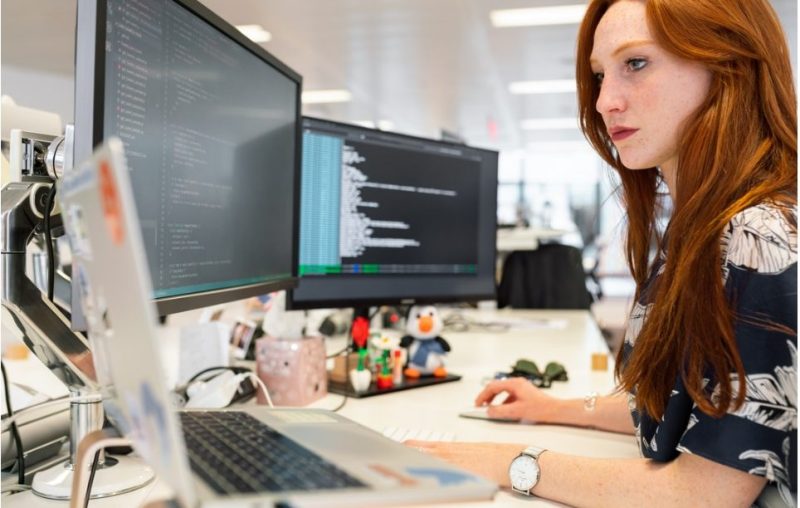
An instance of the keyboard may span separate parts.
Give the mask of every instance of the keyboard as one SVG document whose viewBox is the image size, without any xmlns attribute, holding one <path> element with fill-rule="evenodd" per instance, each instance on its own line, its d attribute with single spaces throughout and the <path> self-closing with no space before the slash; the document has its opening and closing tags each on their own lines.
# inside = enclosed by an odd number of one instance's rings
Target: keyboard
<svg viewBox="0 0 800 508">
<path fill-rule="evenodd" d="M 191 469 L 218 494 L 232 494 L 262 492 L 278 492 L 294 490 L 315 490 L 366 487 L 366 485 L 331 463 L 268 426 L 263 422 L 244 412 L 210 412 L 193 411 L 180 413 L 181 422 L 186 441 Z"/>
<path fill-rule="evenodd" d="M 451 442 L 455 440 L 455 434 L 452 432 L 445 432 L 428 429 L 412 429 L 400 427 L 388 427 L 383 430 L 384 436 L 394 441 L 402 443 L 407 440 L 432 441 L 438 441 Z"/>
</svg>

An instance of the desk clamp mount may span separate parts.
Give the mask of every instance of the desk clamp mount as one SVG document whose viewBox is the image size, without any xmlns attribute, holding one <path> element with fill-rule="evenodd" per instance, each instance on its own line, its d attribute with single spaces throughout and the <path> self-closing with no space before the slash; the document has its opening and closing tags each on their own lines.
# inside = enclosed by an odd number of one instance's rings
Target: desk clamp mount
<svg viewBox="0 0 800 508">
<path fill-rule="evenodd" d="M 17 180 L 7 184 L 1 190 L 2 216 L 0 278 L 2 282 L 2 318 L 36 355 L 70 390 L 70 460 L 38 473 L 33 478 L 32 489 L 35 494 L 50 499 L 69 499 L 71 494 L 73 467 L 76 463 L 78 446 L 85 436 L 103 428 L 104 416 L 100 386 L 96 380 L 91 351 L 88 341 L 83 335 L 72 330 L 66 313 L 49 299 L 26 275 L 26 255 L 29 243 L 41 232 L 48 194 L 64 170 L 72 167 L 73 126 L 68 125 L 64 136 L 56 137 L 12 129 L 10 145 L 12 173 Z M 138 459 L 123 457 L 117 459 L 106 457 L 101 451 L 91 498 L 107 497 L 132 491 L 152 481 L 154 472 Z M 60 230 L 60 215 L 51 222 Z"/>
</svg>

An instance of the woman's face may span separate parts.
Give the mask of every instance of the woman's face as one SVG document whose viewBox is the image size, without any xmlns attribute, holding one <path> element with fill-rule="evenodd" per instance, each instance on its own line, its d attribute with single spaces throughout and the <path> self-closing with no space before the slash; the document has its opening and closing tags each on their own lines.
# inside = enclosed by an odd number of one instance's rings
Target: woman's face
<svg viewBox="0 0 800 508">
<path fill-rule="evenodd" d="M 665 51 L 652 38 L 646 21 L 645 2 L 638 0 L 622 0 L 612 4 L 600 21 L 595 32 L 593 49 L 590 61 L 592 69 L 601 84 L 596 109 L 602 115 L 606 128 L 623 164 L 630 169 L 660 167 L 669 181 L 676 168 L 678 145 L 684 122 L 700 105 L 707 95 L 711 80 L 711 73 L 698 63 L 681 59 Z"/>
</svg>

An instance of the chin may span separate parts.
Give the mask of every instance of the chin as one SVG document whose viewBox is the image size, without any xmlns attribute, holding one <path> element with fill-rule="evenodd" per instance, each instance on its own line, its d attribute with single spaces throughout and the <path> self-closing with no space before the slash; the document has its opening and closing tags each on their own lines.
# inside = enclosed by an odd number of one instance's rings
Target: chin
<svg viewBox="0 0 800 508">
<path fill-rule="evenodd" d="M 633 166 L 626 164 L 623 163 L 625 167 L 625 169 L 633 171 L 641 171 L 645 170 L 652 169 L 655 167 L 651 165 L 639 165 Z"/>
<path fill-rule="evenodd" d="M 620 159 L 625 168 L 631 170 L 641 170 L 652 169 L 658 165 L 651 160 L 634 157 L 626 157 L 620 153 Z"/>
</svg>

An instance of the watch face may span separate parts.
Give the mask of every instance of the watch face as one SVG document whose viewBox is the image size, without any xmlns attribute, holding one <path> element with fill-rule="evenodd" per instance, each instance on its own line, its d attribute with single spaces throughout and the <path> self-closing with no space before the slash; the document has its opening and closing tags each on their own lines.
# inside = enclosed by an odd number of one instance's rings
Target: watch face
<svg viewBox="0 0 800 508">
<path fill-rule="evenodd" d="M 526 491 L 532 488 L 537 482 L 539 474 L 539 467 L 537 462 L 531 457 L 527 455 L 521 455 L 512 461 L 509 471 L 510 480 L 513 487 L 522 491 Z"/>
</svg>

